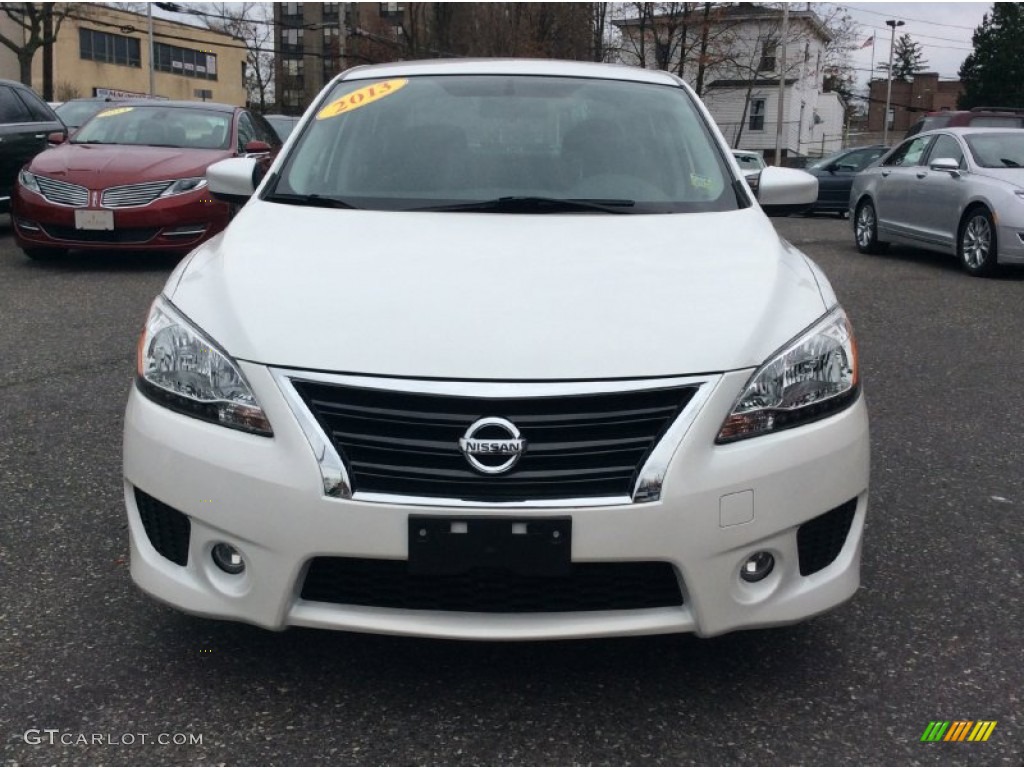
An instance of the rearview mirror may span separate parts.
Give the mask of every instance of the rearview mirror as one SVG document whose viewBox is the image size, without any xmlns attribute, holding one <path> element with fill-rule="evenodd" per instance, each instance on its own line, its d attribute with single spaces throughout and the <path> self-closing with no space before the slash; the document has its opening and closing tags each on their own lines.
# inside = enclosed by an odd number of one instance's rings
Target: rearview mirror
<svg viewBox="0 0 1024 768">
<path fill-rule="evenodd" d="M 271 145 L 263 141 L 254 139 L 249 141 L 244 148 L 245 155 L 264 154 L 271 152 Z"/>
<path fill-rule="evenodd" d="M 803 211 L 817 201 L 818 192 L 818 181 L 816 177 L 801 170 L 771 166 L 761 172 L 757 193 L 758 202 L 768 216 L 785 216 Z"/>
<path fill-rule="evenodd" d="M 61 144 L 65 142 L 67 138 L 66 132 L 53 132 L 48 135 L 47 140 L 49 144 L 57 145 Z"/>
<path fill-rule="evenodd" d="M 253 158 L 229 158 L 210 165 L 207 170 L 206 175 L 210 192 L 215 198 L 225 202 L 242 205 L 252 196 L 262 175 L 258 160 Z"/>
</svg>

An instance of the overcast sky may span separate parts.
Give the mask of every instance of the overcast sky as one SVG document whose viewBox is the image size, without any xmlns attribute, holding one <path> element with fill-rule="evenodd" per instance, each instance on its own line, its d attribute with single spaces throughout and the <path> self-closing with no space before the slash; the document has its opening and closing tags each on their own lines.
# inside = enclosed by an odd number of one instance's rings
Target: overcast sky
<svg viewBox="0 0 1024 768">
<path fill-rule="evenodd" d="M 992 2 L 880 2 L 822 3 L 823 6 L 841 6 L 860 25 L 862 32 L 859 42 L 863 43 L 874 34 L 875 38 L 874 53 L 875 65 L 888 61 L 891 30 L 885 23 L 887 19 L 905 20 L 905 25 L 897 28 L 896 35 L 909 34 L 913 40 L 921 44 L 928 71 L 937 71 L 942 79 L 957 79 L 960 65 L 972 49 L 971 40 L 974 29 L 980 24 L 985 13 L 991 10 Z M 854 52 L 853 57 L 860 85 L 866 83 L 871 68 L 872 46 Z"/>
</svg>

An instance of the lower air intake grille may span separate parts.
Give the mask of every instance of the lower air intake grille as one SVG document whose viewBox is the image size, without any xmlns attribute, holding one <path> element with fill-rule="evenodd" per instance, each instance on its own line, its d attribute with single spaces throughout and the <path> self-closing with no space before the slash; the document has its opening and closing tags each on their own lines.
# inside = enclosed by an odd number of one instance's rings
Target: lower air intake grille
<svg viewBox="0 0 1024 768">
<path fill-rule="evenodd" d="M 478 569 L 455 575 L 410 575 L 405 561 L 320 557 L 312 561 L 300 595 L 304 600 L 395 609 L 503 613 L 567 612 L 645 609 L 682 606 L 683 599 L 674 569 L 669 563 L 657 562 L 613 563 L 573 563 L 567 576 L 526 576 L 499 569 Z"/>
<path fill-rule="evenodd" d="M 185 514 L 159 501 L 136 488 L 135 493 L 136 502 L 145 531 L 151 544 L 162 556 L 178 565 L 187 565 L 190 539 L 190 520 Z"/>
<path fill-rule="evenodd" d="M 486 502 L 499 502 L 629 496 L 644 461 L 699 387 L 693 385 L 595 394 L 494 398 L 406 392 L 294 380 L 294 386 L 334 444 L 347 467 L 353 491 Z M 479 419 L 495 417 L 512 422 L 526 441 L 526 449 L 513 468 L 496 475 L 475 470 L 460 449 L 460 440 Z M 508 433 L 475 434 L 484 439 L 508 438 Z"/>
<path fill-rule="evenodd" d="M 800 574 L 805 576 L 818 572 L 832 563 L 838 556 L 844 545 L 853 521 L 857 504 L 857 499 L 853 499 L 821 515 L 800 526 L 797 533 L 797 538 Z"/>
<path fill-rule="evenodd" d="M 71 242 L 92 243 L 130 244 L 149 242 L 157 233 L 160 228 L 125 228 L 110 230 L 84 230 L 71 227 L 47 224 L 42 227 L 52 239 Z"/>
</svg>

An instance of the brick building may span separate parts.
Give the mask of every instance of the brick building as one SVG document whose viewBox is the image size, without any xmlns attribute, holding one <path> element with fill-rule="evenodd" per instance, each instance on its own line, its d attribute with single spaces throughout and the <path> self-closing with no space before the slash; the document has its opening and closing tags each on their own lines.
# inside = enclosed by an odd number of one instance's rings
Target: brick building
<svg viewBox="0 0 1024 768">
<path fill-rule="evenodd" d="M 900 136 L 925 113 L 933 111 L 955 110 L 958 98 L 964 89 L 960 81 L 940 81 L 938 73 L 925 72 L 914 75 L 910 82 L 893 80 L 890 104 L 892 116 L 889 130 Z M 884 130 L 883 115 L 885 110 L 887 79 L 875 79 L 870 82 L 870 96 L 867 131 L 880 133 Z"/>
</svg>

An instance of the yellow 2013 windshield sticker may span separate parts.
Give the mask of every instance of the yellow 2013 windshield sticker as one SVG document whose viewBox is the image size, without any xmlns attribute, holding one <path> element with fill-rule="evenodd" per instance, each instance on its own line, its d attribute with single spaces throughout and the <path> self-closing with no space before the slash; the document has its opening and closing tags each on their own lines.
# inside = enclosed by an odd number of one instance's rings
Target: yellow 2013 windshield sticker
<svg viewBox="0 0 1024 768">
<path fill-rule="evenodd" d="M 360 88 L 334 101 L 319 111 L 316 116 L 317 120 L 328 119 L 358 109 L 396 92 L 409 83 L 408 79 L 393 79 Z"/>
<path fill-rule="evenodd" d="M 133 111 L 134 107 L 121 107 L 106 110 L 99 113 L 96 117 L 101 118 L 108 117 Z"/>
</svg>

